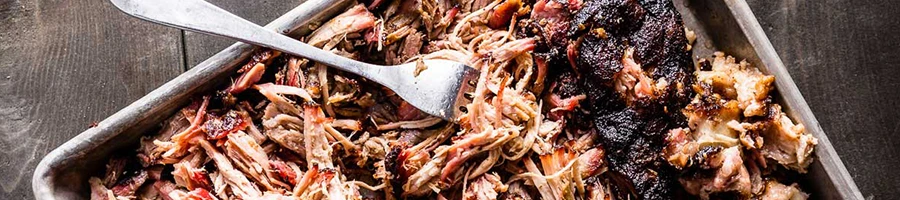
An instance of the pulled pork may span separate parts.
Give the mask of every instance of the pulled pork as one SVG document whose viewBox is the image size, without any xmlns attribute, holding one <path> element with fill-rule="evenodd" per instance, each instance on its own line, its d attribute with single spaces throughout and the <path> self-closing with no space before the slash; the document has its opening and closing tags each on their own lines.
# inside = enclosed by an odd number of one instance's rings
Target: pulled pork
<svg viewBox="0 0 900 200">
<path fill-rule="evenodd" d="M 686 172 L 679 179 L 687 192 L 697 195 L 704 199 L 725 195 L 737 198 L 778 199 L 806 199 L 807 195 L 795 187 L 785 186 L 773 180 L 764 182 L 760 180 L 767 177 L 776 167 L 767 160 L 774 160 L 782 167 L 804 173 L 812 160 L 811 153 L 818 140 L 805 132 L 803 125 L 798 125 L 785 115 L 778 104 L 770 103 L 772 98 L 769 94 L 773 88 L 774 77 L 764 75 L 744 61 L 736 62 L 734 58 L 717 51 L 711 64 L 706 60 L 699 61 L 701 68 L 710 68 L 697 72 L 698 81 L 693 87 L 697 94 L 691 103 L 682 111 L 688 120 L 688 127 L 671 129 L 666 138 L 668 145 L 662 152 L 670 164 Z"/>
<path fill-rule="evenodd" d="M 431 59 L 446 59 L 465 63 L 481 72 L 477 81 L 457 125 L 423 113 L 387 89 L 362 78 L 305 59 L 266 49 L 257 50 L 237 72 L 231 86 L 198 98 L 167 120 L 158 133 L 145 136 L 135 156 L 113 156 L 104 173 L 90 179 L 91 199 L 603 199 L 660 199 L 736 197 L 742 199 L 803 199 L 807 197 L 797 186 L 778 183 L 777 167 L 806 172 L 816 140 L 772 102 L 774 78 L 719 52 L 697 72 L 691 64 L 689 37 L 671 1 L 606 0 L 476 0 L 472 1 L 396 0 L 375 0 L 354 6 L 321 25 L 301 41 L 351 59 L 389 65 Z"/>
</svg>

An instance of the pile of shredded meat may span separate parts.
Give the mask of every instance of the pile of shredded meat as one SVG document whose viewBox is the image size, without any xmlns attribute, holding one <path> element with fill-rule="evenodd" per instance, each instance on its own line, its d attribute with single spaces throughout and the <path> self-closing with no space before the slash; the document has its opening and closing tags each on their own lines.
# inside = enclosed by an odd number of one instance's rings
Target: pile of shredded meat
<svg viewBox="0 0 900 200">
<path fill-rule="evenodd" d="M 89 180 L 92 199 L 562 199 L 720 199 L 805 199 L 808 195 L 785 177 L 787 173 L 805 173 L 817 141 L 773 103 L 774 78 L 719 52 L 710 60 L 691 61 L 690 37 L 671 1 L 661 0 L 374 0 L 356 5 L 318 27 L 300 40 L 339 55 L 368 62 L 391 65 L 430 59 L 444 59 L 463 62 L 481 72 L 473 92 L 465 95 L 472 100 L 456 124 L 423 114 L 389 90 L 360 77 L 273 50 L 259 50 L 239 68 L 232 82 L 218 91 L 199 97 L 169 118 L 157 132 L 144 136 L 139 149 L 113 155 L 104 171 Z"/>
</svg>

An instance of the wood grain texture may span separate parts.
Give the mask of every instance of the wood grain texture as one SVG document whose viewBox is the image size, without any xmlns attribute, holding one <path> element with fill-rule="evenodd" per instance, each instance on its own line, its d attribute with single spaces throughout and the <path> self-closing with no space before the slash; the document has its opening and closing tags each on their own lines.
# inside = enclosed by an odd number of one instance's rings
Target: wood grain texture
<svg viewBox="0 0 900 200">
<path fill-rule="evenodd" d="M 900 197 L 900 174 L 894 170 L 900 164 L 900 137 L 895 136 L 900 132 L 900 102 L 900 58 L 896 52 L 900 44 L 900 35 L 895 32 L 900 29 L 900 3 L 886 1 L 852 0 L 798 1 L 794 0 L 748 0 L 748 2 L 817 118 L 826 133 L 865 197 L 877 199 L 890 199 Z"/>
<path fill-rule="evenodd" d="M 209 0 L 207 1 L 237 15 L 262 26 L 284 14 L 304 2 L 300 0 L 269 0 L 255 1 L 251 2 L 242 0 Z M 184 34 L 185 53 L 187 61 L 187 67 L 192 67 L 237 41 L 226 38 L 185 31 Z"/>
<path fill-rule="evenodd" d="M 133 19 L 120 13 L 107 1 L 99 0 L 69 1 L 55 0 L 0 0 L 0 79 L 0 164 L 0 199 L 32 199 L 31 177 L 35 166 L 46 153 L 89 127 L 92 122 L 101 120 L 182 72 L 183 67 L 179 32 Z"/>
</svg>

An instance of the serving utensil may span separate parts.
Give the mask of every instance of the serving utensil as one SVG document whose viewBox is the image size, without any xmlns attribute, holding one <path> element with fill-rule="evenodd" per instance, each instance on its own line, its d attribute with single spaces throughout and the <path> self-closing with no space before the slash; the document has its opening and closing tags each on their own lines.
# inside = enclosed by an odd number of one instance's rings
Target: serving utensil
<svg viewBox="0 0 900 200">
<path fill-rule="evenodd" d="M 424 60 L 420 63 L 415 62 L 392 66 L 376 65 L 349 59 L 315 47 L 262 27 L 202 0 L 110 0 L 116 7 L 127 14 L 144 20 L 171 27 L 197 32 L 231 38 L 243 42 L 276 50 L 301 57 L 367 78 L 392 90 L 408 103 L 426 113 L 451 121 L 456 121 L 457 117 L 464 113 L 462 107 L 469 101 L 464 93 L 471 92 L 478 77 L 478 71 L 462 63 L 446 60 Z"/>
</svg>

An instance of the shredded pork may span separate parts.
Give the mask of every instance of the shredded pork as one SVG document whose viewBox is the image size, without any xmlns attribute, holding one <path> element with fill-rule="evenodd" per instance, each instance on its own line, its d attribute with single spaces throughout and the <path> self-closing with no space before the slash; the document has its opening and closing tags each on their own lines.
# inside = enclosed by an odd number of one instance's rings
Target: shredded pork
<svg viewBox="0 0 900 200">
<path fill-rule="evenodd" d="M 680 21 L 670 21 L 674 8 L 664 2 L 641 8 L 647 2 L 600 0 L 537 1 L 511 0 L 438 1 L 431 0 L 377 0 L 356 5 L 316 27 L 314 31 L 300 40 L 345 57 L 386 65 L 441 58 L 464 63 L 480 72 L 457 125 L 423 113 L 387 89 L 365 79 L 308 60 L 264 49 L 254 53 L 238 71 L 229 87 L 197 99 L 168 119 L 158 133 L 143 138 L 136 156 L 117 156 L 109 160 L 105 173 L 89 180 L 92 199 L 599 199 L 672 199 L 669 193 L 643 194 L 649 191 L 668 191 L 666 183 L 680 184 L 691 195 L 706 199 L 726 193 L 745 199 L 805 199 L 808 195 L 795 186 L 775 181 L 775 164 L 803 173 L 809 164 L 817 140 L 773 103 L 774 77 L 717 52 L 709 69 L 701 69 L 694 76 L 668 68 L 682 63 L 669 63 L 654 52 L 678 59 L 686 41 Z M 634 41 L 612 41 L 625 31 L 636 31 Z M 643 115 L 656 109 L 663 110 L 672 118 L 654 118 Z M 666 17 L 632 21 L 647 13 Z M 651 135 L 628 135 L 644 126 Z M 616 103 L 601 103 L 596 95 L 604 95 Z M 581 87 L 608 92 L 591 93 Z M 674 98 L 686 104 L 668 104 Z"/>
</svg>

